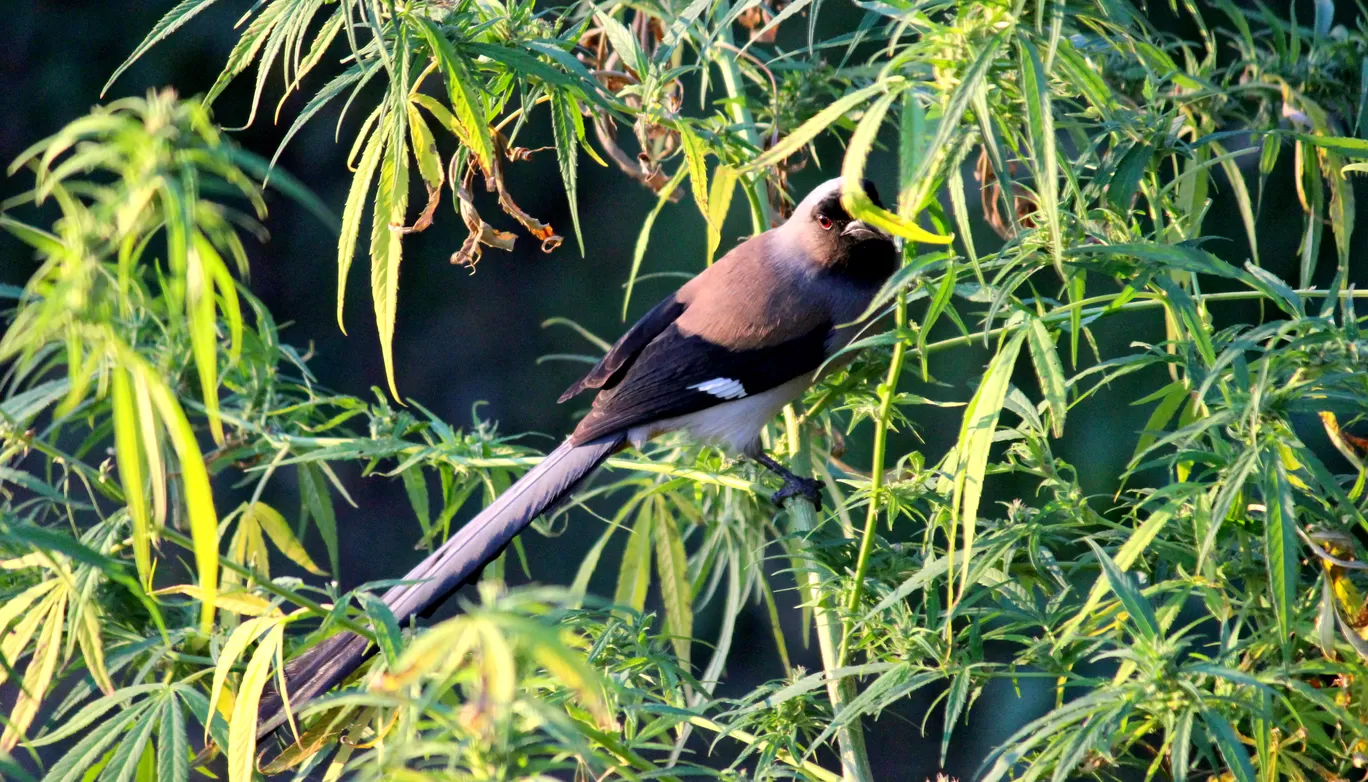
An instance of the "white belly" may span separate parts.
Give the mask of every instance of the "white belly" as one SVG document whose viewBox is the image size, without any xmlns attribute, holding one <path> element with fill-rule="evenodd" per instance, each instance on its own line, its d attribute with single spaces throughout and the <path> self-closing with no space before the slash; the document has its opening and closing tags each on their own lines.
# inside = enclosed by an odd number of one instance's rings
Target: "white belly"
<svg viewBox="0 0 1368 782">
<path fill-rule="evenodd" d="M 759 452 L 759 435 L 764 426 L 786 405 L 798 397 L 812 381 L 811 375 L 803 375 L 774 388 L 754 395 L 723 402 L 697 412 L 633 428 L 628 432 L 628 438 L 638 449 L 650 438 L 672 431 L 682 430 L 697 442 L 718 446 L 733 454 L 754 455 Z"/>
</svg>

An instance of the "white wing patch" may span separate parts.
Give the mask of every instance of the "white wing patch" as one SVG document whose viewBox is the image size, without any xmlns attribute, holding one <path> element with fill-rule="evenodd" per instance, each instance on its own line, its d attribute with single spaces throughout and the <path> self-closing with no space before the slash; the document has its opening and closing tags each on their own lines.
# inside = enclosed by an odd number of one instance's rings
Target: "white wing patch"
<svg viewBox="0 0 1368 782">
<path fill-rule="evenodd" d="M 716 378 L 708 381 L 690 386 L 688 389 L 702 391 L 720 399 L 735 400 L 747 396 L 747 392 L 743 385 L 737 380 L 729 378 Z"/>
</svg>

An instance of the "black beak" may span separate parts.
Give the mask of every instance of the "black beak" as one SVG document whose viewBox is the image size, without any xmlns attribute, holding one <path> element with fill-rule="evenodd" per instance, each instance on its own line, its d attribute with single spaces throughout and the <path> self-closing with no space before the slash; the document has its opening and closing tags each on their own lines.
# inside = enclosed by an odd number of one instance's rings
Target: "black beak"
<svg viewBox="0 0 1368 782">
<path fill-rule="evenodd" d="M 851 238 L 858 242 L 874 240 L 889 240 L 889 235 L 861 220 L 851 220 L 842 231 L 842 236 Z"/>
</svg>

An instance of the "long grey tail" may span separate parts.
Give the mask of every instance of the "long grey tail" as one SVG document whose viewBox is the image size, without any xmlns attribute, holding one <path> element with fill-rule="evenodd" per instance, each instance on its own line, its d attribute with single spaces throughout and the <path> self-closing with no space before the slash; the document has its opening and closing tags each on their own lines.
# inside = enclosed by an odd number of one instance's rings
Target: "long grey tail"
<svg viewBox="0 0 1368 782">
<path fill-rule="evenodd" d="M 403 580 L 419 582 L 391 587 L 382 599 L 401 623 L 437 605 L 466 583 L 478 577 L 478 572 L 501 552 L 531 521 L 573 493 L 595 469 L 624 445 L 625 435 L 611 435 L 575 447 L 568 441 L 557 448 L 406 575 Z M 338 684 L 359 667 L 376 649 L 363 637 L 347 631 L 331 637 L 285 664 L 285 678 L 291 707 L 295 710 Z M 264 738 L 287 720 L 280 694 L 273 689 L 264 693 L 258 710 L 258 738 Z"/>
</svg>

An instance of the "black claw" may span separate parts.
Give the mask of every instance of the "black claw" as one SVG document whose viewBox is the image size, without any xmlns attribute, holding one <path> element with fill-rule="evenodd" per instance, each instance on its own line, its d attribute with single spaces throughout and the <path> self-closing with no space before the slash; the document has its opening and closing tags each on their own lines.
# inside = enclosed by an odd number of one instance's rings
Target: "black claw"
<svg viewBox="0 0 1368 782">
<path fill-rule="evenodd" d="M 783 486 L 779 491 L 772 495 L 772 501 L 778 506 L 782 507 L 785 500 L 791 497 L 803 497 L 810 501 L 819 512 L 822 508 L 821 485 L 816 479 L 799 477 L 768 456 L 763 453 L 753 458 L 759 463 L 770 471 L 783 478 L 784 482 Z"/>
<path fill-rule="evenodd" d="M 795 476 L 789 476 L 781 489 L 772 495 L 772 502 L 778 506 L 782 507 L 785 500 L 791 497 L 802 497 L 811 502 L 818 511 L 822 511 L 822 504 L 821 485 L 817 480 Z"/>
</svg>

